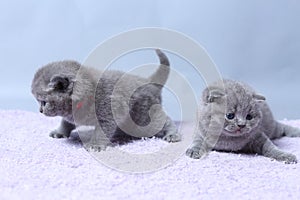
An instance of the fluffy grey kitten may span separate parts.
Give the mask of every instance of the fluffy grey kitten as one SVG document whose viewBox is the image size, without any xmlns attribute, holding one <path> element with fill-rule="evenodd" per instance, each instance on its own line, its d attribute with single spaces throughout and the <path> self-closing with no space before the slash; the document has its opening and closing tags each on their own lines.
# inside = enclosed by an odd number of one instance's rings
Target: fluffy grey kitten
<svg viewBox="0 0 300 200">
<path fill-rule="evenodd" d="M 191 147 L 185 153 L 192 158 L 200 158 L 203 154 L 212 149 L 224 151 L 235 152 L 255 153 L 287 163 L 296 163 L 297 160 L 295 155 L 280 150 L 272 143 L 271 139 L 279 138 L 283 136 L 296 137 L 300 136 L 300 130 L 296 128 L 280 123 L 274 120 L 270 109 L 265 101 L 265 97 L 259 95 L 250 87 L 242 83 L 230 80 L 224 80 L 211 85 L 204 90 L 202 96 L 202 100 L 198 114 L 199 118 L 198 131 Z"/>
<path fill-rule="evenodd" d="M 160 66 L 150 77 L 144 78 L 119 71 L 110 70 L 102 71 L 80 65 L 77 61 L 67 61 L 55 62 L 48 64 L 37 71 L 32 82 L 32 93 L 40 105 L 40 112 L 47 116 L 61 116 L 62 120 L 60 126 L 49 134 L 55 138 L 68 138 L 72 130 L 79 126 L 85 125 L 95 127 L 94 134 L 86 146 L 90 149 L 99 151 L 112 143 L 124 143 L 142 137 L 154 135 L 160 137 L 169 142 L 178 142 L 181 138 L 176 127 L 170 118 L 164 114 L 163 110 L 157 105 L 161 105 L 161 94 L 162 88 L 167 80 L 169 74 L 170 68 L 168 59 L 164 53 L 159 50 L 155 50 L 160 60 Z"/>
</svg>

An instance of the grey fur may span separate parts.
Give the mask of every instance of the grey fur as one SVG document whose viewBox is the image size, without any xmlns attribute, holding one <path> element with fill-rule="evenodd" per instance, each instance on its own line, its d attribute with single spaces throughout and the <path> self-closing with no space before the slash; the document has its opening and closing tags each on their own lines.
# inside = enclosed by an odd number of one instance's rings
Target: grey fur
<svg viewBox="0 0 300 200">
<path fill-rule="evenodd" d="M 61 116 L 62 120 L 60 126 L 49 134 L 55 138 L 66 138 L 70 136 L 71 131 L 75 129 L 75 121 L 77 126 L 86 125 L 95 126 L 95 132 L 87 147 L 95 150 L 99 150 L 103 149 L 112 142 L 120 143 L 129 141 L 137 138 L 124 132 L 116 123 L 111 107 L 113 102 L 121 108 L 116 109 L 119 114 L 121 113 L 119 121 L 126 123 L 126 120 L 131 119 L 139 126 L 145 126 L 150 123 L 151 119 L 155 119 L 159 120 L 161 116 L 155 112 L 152 117 L 148 115 L 152 105 L 161 105 L 161 91 L 163 86 L 167 80 L 170 70 L 169 61 L 165 54 L 159 50 L 155 50 L 158 56 L 161 64 L 155 73 L 148 78 L 144 78 L 119 71 L 108 70 L 106 71 L 100 71 L 93 68 L 82 66 L 77 62 L 73 61 L 67 61 L 55 62 L 48 64 L 37 71 L 32 82 L 32 93 L 40 104 L 40 112 L 47 116 Z M 165 115 L 163 127 L 157 132 L 156 136 L 161 137 L 169 142 L 177 142 L 182 138 L 178 133 L 175 125 L 170 118 Z M 131 88 L 136 89 L 132 95 L 129 102 L 125 102 L 125 96 L 129 94 Z M 129 114 L 125 112 L 122 106 L 129 107 Z M 114 93 L 116 84 L 118 84 L 118 93 Z M 140 137 L 148 134 L 140 133 Z"/>
<path fill-rule="evenodd" d="M 271 139 L 279 138 L 283 136 L 296 137 L 300 137 L 300 130 L 296 128 L 280 123 L 274 120 L 272 113 L 263 96 L 258 94 L 251 88 L 247 85 L 242 83 L 230 80 L 223 80 L 225 92 L 221 88 L 221 82 L 214 83 L 203 91 L 202 100 L 200 104 L 199 115 L 199 127 L 192 145 L 185 153 L 192 158 L 201 158 L 207 151 L 212 149 L 233 152 L 255 153 L 269 157 L 279 161 L 283 161 L 286 163 L 296 163 L 297 160 L 295 155 L 280 150 L 272 143 Z M 219 126 L 211 126 L 212 130 L 208 130 L 212 119 L 220 125 L 222 131 L 216 132 L 213 128 Z M 234 118 L 230 120 L 233 116 L 229 114 L 234 112 Z M 215 140 L 215 142 L 210 142 Z"/>
</svg>

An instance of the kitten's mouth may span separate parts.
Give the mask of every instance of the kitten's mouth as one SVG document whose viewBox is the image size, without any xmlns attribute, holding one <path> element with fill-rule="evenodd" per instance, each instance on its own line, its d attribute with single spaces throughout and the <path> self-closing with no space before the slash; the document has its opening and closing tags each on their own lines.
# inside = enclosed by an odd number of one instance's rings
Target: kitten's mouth
<svg viewBox="0 0 300 200">
<path fill-rule="evenodd" d="M 49 112 L 42 111 L 41 113 L 46 116 L 49 117 L 55 117 L 56 115 L 57 114 L 51 113 L 47 113 Z"/>
<path fill-rule="evenodd" d="M 244 134 L 245 133 L 241 130 L 243 129 L 236 129 L 238 130 L 231 131 L 225 130 L 226 134 L 230 136 L 240 136 Z"/>
</svg>

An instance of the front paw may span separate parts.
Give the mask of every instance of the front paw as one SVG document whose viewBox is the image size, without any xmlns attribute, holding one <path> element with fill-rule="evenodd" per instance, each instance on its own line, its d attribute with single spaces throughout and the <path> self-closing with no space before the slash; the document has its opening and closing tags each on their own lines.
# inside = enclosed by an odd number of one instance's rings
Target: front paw
<svg viewBox="0 0 300 200">
<path fill-rule="evenodd" d="M 53 138 L 68 138 L 69 136 L 69 134 L 61 133 L 56 130 L 55 130 L 51 132 L 50 132 L 49 136 Z"/>
<path fill-rule="evenodd" d="M 286 164 L 295 164 L 297 163 L 297 159 L 295 155 L 288 153 L 283 153 L 279 155 L 274 158 L 278 161 L 284 162 Z"/>
<path fill-rule="evenodd" d="M 164 140 L 168 142 L 177 142 L 181 140 L 181 135 L 177 133 L 173 133 L 175 134 L 169 134 L 164 136 L 163 139 Z"/>
<path fill-rule="evenodd" d="M 87 151 L 92 152 L 99 152 L 105 150 L 107 147 L 107 145 L 99 144 L 86 144 L 85 147 Z"/>
<path fill-rule="evenodd" d="M 199 159 L 205 154 L 198 148 L 193 147 L 188 149 L 187 148 L 186 155 L 194 159 Z"/>
</svg>

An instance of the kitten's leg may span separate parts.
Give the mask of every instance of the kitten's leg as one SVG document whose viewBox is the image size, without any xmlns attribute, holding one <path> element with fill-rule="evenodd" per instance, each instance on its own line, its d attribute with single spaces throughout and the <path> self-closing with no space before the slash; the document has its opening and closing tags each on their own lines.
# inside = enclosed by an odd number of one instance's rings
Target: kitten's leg
<svg viewBox="0 0 300 200">
<path fill-rule="evenodd" d="M 55 138 L 67 138 L 69 137 L 71 132 L 75 129 L 75 125 L 63 119 L 62 120 L 59 127 L 50 133 L 49 136 Z"/>
<path fill-rule="evenodd" d="M 110 139 L 111 142 L 117 144 L 121 145 L 122 144 L 126 144 L 135 140 L 139 139 L 141 138 L 134 137 L 128 134 L 127 134 L 118 127 L 117 129 L 112 135 Z"/>
<path fill-rule="evenodd" d="M 200 159 L 205 153 L 205 151 L 203 151 L 204 139 L 202 135 L 201 135 L 200 132 L 196 133 L 195 137 L 191 146 L 188 150 L 187 148 L 186 155 L 188 156 L 195 159 Z"/>
<path fill-rule="evenodd" d="M 215 110 L 218 111 L 214 116 L 210 118 L 208 127 L 205 122 L 201 123 L 199 122 L 193 142 L 191 148 L 190 148 L 186 151 L 186 155 L 192 158 L 198 159 L 209 153 L 210 151 L 214 149 L 219 139 L 222 129 L 223 131 L 224 118 L 224 114 L 222 110 L 223 108 L 220 110 Z M 204 119 L 200 119 L 203 120 L 202 122 L 206 120 Z"/>
<path fill-rule="evenodd" d="M 163 139 L 167 141 L 168 142 L 177 142 L 181 140 L 181 136 L 178 132 L 177 128 L 174 122 L 168 117 L 167 116 L 167 120 L 164 126 L 164 130 L 165 136 L 164 134 Z"/>
<path fill-rule="evenodd" d="M 186 155 L 188 156 L 195 159 L 199 159 L 205 155 L 206 155 L 213 149 L 216 144 L 217 140 L 218 142 L 219 135 L 212 135 L 204 137 L 199 129 L 196 133 L 195 137 L 191 146 L 188 150 L 187 148 Z M 207 133 L 206 134 L 207 136 Z"/>
<path fill-rule="evenodd" d="M 297 163 L 297 159 L 296 156 L 290 153 L 285 152 L 277 148 L 267 136 L 263 133 L 262 134 L 258 134 L 256 138 L 254 138 L 250 145 L 249 143 L 246 150 L 255 151 L 253 152 L 267 157 L 272 158 L 278 161 L 282 161 L 286 163 L 287 164 L 293 163 Z"/>
<path fill-rule="evenodd" d="M 277 122 L 277 126 L 279 130 L 281 130 L 283 136 L 294 137 L 300 137 L 300 129 L 295 127 L 290 126 L 285 124 L 283 124 L 279 122 Z"/>
<path fill-rule="evenodd" d="M 109 139 L 104 133 L 102 129 L 97 125 L 89 142 L 85 144 L 85 148 L 86 147 L 88 151 L 93 151 L 100 152 L 101 150 L 105 150 L 107 146 L 111 144 L 110 140 Z"/>
</svg>

